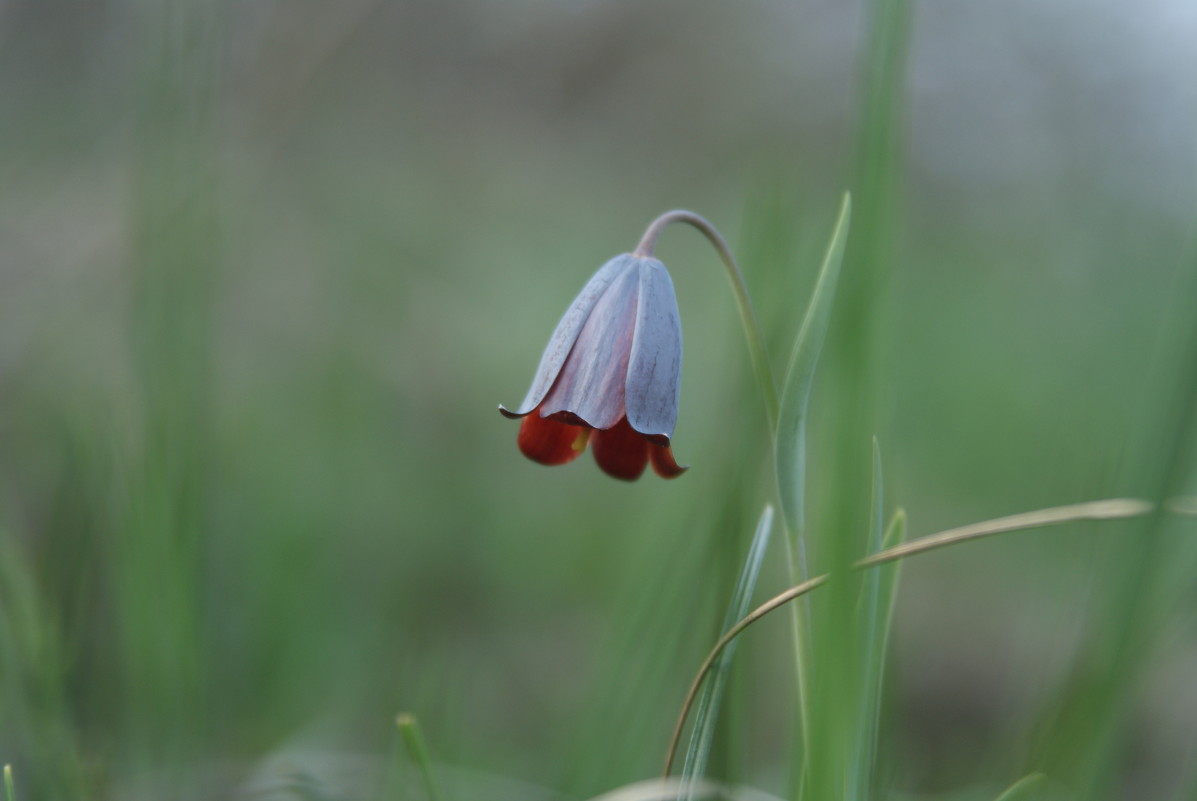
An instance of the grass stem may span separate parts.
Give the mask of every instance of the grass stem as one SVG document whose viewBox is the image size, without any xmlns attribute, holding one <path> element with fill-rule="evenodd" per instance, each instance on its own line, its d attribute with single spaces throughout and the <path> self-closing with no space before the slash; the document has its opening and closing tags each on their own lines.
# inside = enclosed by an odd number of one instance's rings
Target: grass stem
<svg viewBox="0 0 1197 801">
<path fill-rule="evenodd" d="M 444 797 L 440 790 L 432 769 L 431 760 L 417 720 L 414 716 L 408 713 L 402 713 L 396 719 L 396 723 L 411 758 L 419 768 L 429 801 L 443 801 Z"/>
<path fill-rule="evenodd" d="M 952 529 L 888 548 L 854 563 L 856 569 L 870 568 L 953 544 L 996 534 L 1086 520 L 1126 519 L 1145 515 L 1153 511 L 1154 505 L 1141 499 L 1111 499 L 1063 506 L 1013 515 Z M 829 574 L 823 574 L 788 589 L 762 604 L 734 625 L 717 641 L 700 667 L 687 693 L 669 744 L 663 772 L 666 778 L 670 774 L 684 725 L 702 683 L 725 647 L 749 626 L 776 609 L 816 589 L 828 580 Z"/>
</svg>

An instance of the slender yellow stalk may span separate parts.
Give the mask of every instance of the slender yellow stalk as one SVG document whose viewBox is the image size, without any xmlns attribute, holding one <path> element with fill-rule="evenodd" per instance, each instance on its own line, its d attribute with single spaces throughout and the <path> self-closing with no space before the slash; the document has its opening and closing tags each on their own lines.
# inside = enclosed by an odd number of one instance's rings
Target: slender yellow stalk
<svg viewBox="0 0 1197 801">
<path fill-rule="evenodd" d="M 815 589 L 827 580 L 827 576 L 823 575 L 795 586 L 776 596 L 755 609 L 729 629 L 717 642 L 700 668 L 687 693 L 681 713 L 672 734 L 664 769 L 664 774 L 667 778 L 671 772 L 676 750 L 689 711 L 707 674 L 722 651 L 731 641 L 750 625 L 779 607 Z"/>
<path fill-rule="evenodd" d="M 957 543 L 995 534 L 1086 520 L 1118 519 L 1141 516 L 1150 512 L 1154 507 L 1152 503 L 1137 499 L 1112 499 L 1057 507 L 1013 515 L 952 529 L 925 537 L 879 552 L 857 562 L 855 567 L 869 567 Z"/>
</svg>

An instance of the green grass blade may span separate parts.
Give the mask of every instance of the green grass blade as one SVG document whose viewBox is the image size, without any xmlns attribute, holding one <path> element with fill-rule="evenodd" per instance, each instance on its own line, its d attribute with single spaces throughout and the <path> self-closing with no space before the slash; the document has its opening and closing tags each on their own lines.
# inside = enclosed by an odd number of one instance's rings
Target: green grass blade
<svg viewBox="0 0 1197 801">
<path fill-rule="evenodd" d="M 829 325 L 851 217 L 851 196 L 845 193 L 812 296 L 794 346 L 785 379 L 774 442 L 775 472 L 783 520 L 787 534 L 786 542 L 792 580 L 802 581 L 809 575 L 806 565 L 799 562 L 805 553 L 805 487 L 806 467 L 805 454 L 806 424 L 811 389 L 815 371 Z M 796 609 L 794 617 L 800 724 L 804 749 L 810 742 L 809 710 L 810 706 L 810 622 L 803 620 L 803 612 Z"/>
<path fill-rule="evenodd" d="M 1004 791 L 995 801 L 1027 801 L 1036 797 L 1046 779 L 1044 774 L 1036 772 L 1024 777 Z"/>
<path fill-rule="evenodd" d="M 856 695 L 858 706 L 858 721 L 853 733 L 855 740 L 852 768 L 849 774 L 849 797 L 869 797 L 869 775 L 871 770 L 873 733 L 876 728 L 875 714 L 876 707 L 867 696 L 872 685 L 871 676 L 873 657 L 872 650 L 877 637 L 880 591 L 880 571 L 871 571 L 861 579 L 857 611 L 860 636 L 860 656 L 852 662 L 859 666 L 859 680 Z M 878 439 L 874 436 L 872 442 L 872 469 L 868 548 L 871 553 L 880 550 L 884 534 L 884 480 Z"/>
<path fill-rule="evenodd" d="M 12 769 L 10 765 L 4 765 L 4 785 L 5 801 L 15 801 L 15 793 L 12 774 Z"/>
<path fill-rule="evenodd" d="M 857 770 L 866 790 L 875 767 L 876 750 L 880 719 L 882 691 L 885 665 L 892 625 L 893 611 L 897 593 L 900 563 L 894 562 L 872 572 L 866 581 L 867 585 L 876 585 L 870 596 L 873 603 L 863 667 L 861 725 Z M 906 517 L 904 509 L 897 509 L 880 541 L 880 552 L 901 545 L 906 535 Z"/>
<path fill-rule="evenodd" d="M 76 730 L 70 725 L 71 715 L 67 689 L 68 659 L 61 623 L 50 598 L 45 596 L 33 563 L 15 540 L 0 530 L 0 710 L 6 727 L 15 737 L 8 747 L 34 754 L 54 754 L 53 771 L 42 771 L 36 758 L 25 766 L 39 777 L 39 789 L 48 797 L 76 798 L 85 794 Z"/>
<path fill-rule="evenodd" d="M 931 535 L 904 544 L 906 518 L 903 509 L 896 513 L 887 531 L 884 550 L 854 563 L 856 569 L 874 568 L 909 557 L 980 537 L 1077 521 L 1123 519 L 1146 515 L 1153 510 L 1152 504 L 1133 499 L 1114 499 L 1046 509 L 983 522 Z M 827 583 L 830 575 L 824 574 L 804 581 L 769 599 L 740 620 L 717 641 L 699 669 L 686 696 L 667 751 L 664 774 L 666 778 L 670 775 L 673 757 L 688 715 L 708 673 L 714 666 L 719 655 L 748 627 L 771 613 Z M 882 597 L 893 598 L 896 591 L 896 573 L 891 584 L 883 587 Z"/>
<path fill-rule="evenodd" d="M 800 537 L 804 526 L 805 510 L 805 429 L 810 395 L 814 375 L 830 321 L 851 215 L 851 197 L 846 192 L 807 311 L 792 352 L 784 383 L 775 446 L 775 459 L 783 519 L 792 537 Z"/>
<path fill-rule="evenodd" d="M 697 706 L 691 736 L 683 764 L 682 778 L 686 798 L 692 798 L 696 783 L 704 775 L 731 660 L 735 650 L 734 641 L 722 653 L 706 684 Z M 747 557 L 723 623 L 721 633 L 726 633 L 749 612 L 752 598 L 771 534 L 774 514 L 772 506 L 766 505 L 758 522 Z"/>
<path fill-rule="evenodd" d="M 441 793 L 433 771 L 430 757 L 416 718 L 412 714 L 400 714 L 396 719 L 396 723 L 411 758 L 419 769 L 423 780 L 428 801 L 443 801 L 444 797 Z"/>
</svg>

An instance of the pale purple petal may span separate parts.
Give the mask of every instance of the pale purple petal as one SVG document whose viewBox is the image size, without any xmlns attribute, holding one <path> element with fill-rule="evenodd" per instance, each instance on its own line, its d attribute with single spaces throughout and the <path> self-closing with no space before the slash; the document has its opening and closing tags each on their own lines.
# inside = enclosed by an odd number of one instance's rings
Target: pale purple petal
<svg viewBox="0 0 1197 801">
<path fill-rule="evenodd" d="M 639 260 L 630 256 L 619 257 L 624 269 L 616 275 L 591 311 L 557 377 L 556 382 L 541 404 L 541 417 L 561 413 L 561 417 L 580 422 L 597 429 L 609 429 L 625 415 L 625 386 L 636 321 L 640 279 Z"/>
<path fill-rule="evenodd" d="M 656 259 L 644 258 L 639 260 L 639 302 L 626 383 L 626 414 L 631 428 L 660 445 L 667 445 L 675 427 L 679 404 L 682 343 L 678 306 L 671 279 L 663 264 Z"/>
<path fill-rule="evenodd" d="M 624 273 L 631 271 L 632 259 L 631 255 L 620 255 L 605 263 L 591 278 L 571 304 L 558 324 L 545 349 L 531 386 L 522 404 L 514 412 L 500 406 L 500 412 L 509 417 L 516 418 L 525 416 L 539 405 L 551 388 L 595 306 L 614 280 Z"/>
</svg>

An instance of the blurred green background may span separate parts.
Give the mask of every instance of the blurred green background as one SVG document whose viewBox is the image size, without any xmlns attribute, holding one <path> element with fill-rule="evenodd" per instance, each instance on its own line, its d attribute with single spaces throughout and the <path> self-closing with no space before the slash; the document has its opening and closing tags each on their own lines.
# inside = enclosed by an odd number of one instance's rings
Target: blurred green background
<svg viewBox="0 0 1197 801">
<path fill-rule="evenodd" d="M 880 437 L 890 504 L 907 508 L 912 536 L 1022 510 L 1111 496 L 1192 492 L 1193 244 L 1197 188 L 1197 13 L 1185 0 L 912 4 L 897 71 L 869 80 L 873 5 L 830 2 L 578 2 L 0 0 L 0 762 L 14 763 L 20 799 L 144 797 L 232 797 L 271 761 L 314 795 L 360 779 L 393 762 L 395 713 L 417 714 L 437 762 L 467 797 L 540 794 L 580 799 L 656 773 L 687 683 L 715 637 L 756 517 L 772 495 L 767 436 L 732 301 L 715 255 L 693 231 L 670 229 L 657 248 L 677 287 L 686 347 L 675 455 L 693 469 L 677 481 L 612 482 L 587 457 L 557 470 L 526 462 L 495 405 L 520 401 L 555 322 L 589 275 L 667 208 L 689 207 L 716 223 L 741 259 L 780 370 L 797 330 L 842 191 L 855 186 L 866 241 L 845 266 L 846 293 L 816 384 L 809 447 L 814 528 L 841 458 L 867 460 L 868 436 Z M 916 559 L 903 569 L 880 754 L 883 797 L 987 797 L 1046 760 L 1067 774 L 1072 734 L 1116 718 L 1117 756 L 1107 764 L 1111 797 L 1189 797 L 1197 780 L 1197 647 L 1194 526 L 1169 520 L 1023 534 Z M 712 769 L 731 779 L 786 794 L 794 712 L 789 622 L 779 616 L 752 630 L 739 653 Z M 877 122 L 867 86 L 898 86 L 893 114 Z M 867 187 L 869 152 L 887 152 L 888 192 Z M 761 598 L 788 584 L 780 549 L 761 578 Z M 875 360 L 860 385 L 849 361 L 862 330 Z M 1116 660 L 1132 641 L 1134 665 Z"/>
</svg>

